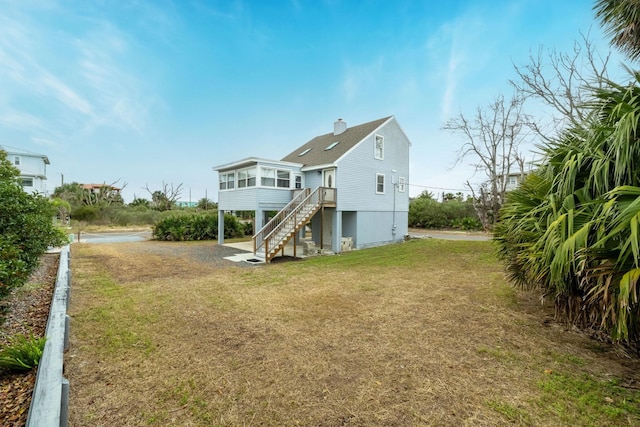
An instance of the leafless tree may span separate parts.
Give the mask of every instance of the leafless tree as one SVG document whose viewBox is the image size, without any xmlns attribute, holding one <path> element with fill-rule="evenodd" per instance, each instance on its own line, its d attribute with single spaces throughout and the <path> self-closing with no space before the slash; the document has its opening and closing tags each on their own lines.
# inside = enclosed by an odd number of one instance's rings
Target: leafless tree
<svg viewBox="0 0 640 427">
<path fill-rule="evenodd" d="M 181 183 L 176 186 L 172 183 L 168 184 L 163 181 L 161 190 L 151 191 L 147 183 L 145 189 L 151 195 L 152 201 L 155 206 L 155 208 L 161 211 L 170 210 L 181 195 L 183 184 Z"/>
<path fill-rule="evenodd" d="M 550 117 L 543 119 L 541 115 L 536 115 L 535 120 L 530 120 L 525 124 L 544 141 L 550 141 L 561 131 L 568 126 L 582 122 L 586 118 L 587 112 L 585 105 L 592 88 L 601 87 L 608 77 L 607 68 L 611 54 L 610 50 L 603 56 L 599 54 L 587 35 L 581 33 L 581 39 L 574 42 L 572 52 L 559 52 L 554 48 L 546 50 L 541 46 L 536 53 L 530 53 L 528 65 L 513 65 L 518 78 L 510 81 L 519 97 L 529 100 L 538 100 L 551 109 Z"/>
<path fill-rule="evenodd" d="M 523 111 L 523 98 L 515 96 L 511 100 L 506 100 L 503 95 L 499 95 L 491 104 L 484 108 L 478 108 L 473 118 L 469 119 L 461 113 L 456 117 L 447 121 L 442 129 L 464 136 L 465 141 L 458 153 L 457 158 L 458 163 L 468 158 L 472 158 L 472 164 L 477 172 L 483 172 L 487 177 L 480 186 L 476 188 L 467 181 L 466 185 L 472 193 L 476 210 L 484 228 L 489 230 L 498 217 L 498 213 L 504 199 L 509 174 L 525 164 L 518 150 L 519 146 L 527 134 L 526 127 L 529 118 Z M 521 169 L 517 172 L 523 173 Z"/>
</svg>

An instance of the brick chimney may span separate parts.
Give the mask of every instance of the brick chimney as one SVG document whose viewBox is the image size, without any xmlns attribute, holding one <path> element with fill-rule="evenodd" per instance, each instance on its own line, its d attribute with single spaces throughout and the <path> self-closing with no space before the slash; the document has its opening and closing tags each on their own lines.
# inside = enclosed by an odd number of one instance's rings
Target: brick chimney
<svg viewBox="0 0 640 427">
<path fill-rule="evenodd" d="M 341 118 L 334 122 L 334 135 L 338 135 L 341 134 L 347 130 L 347 124 Z"/>
</svg>

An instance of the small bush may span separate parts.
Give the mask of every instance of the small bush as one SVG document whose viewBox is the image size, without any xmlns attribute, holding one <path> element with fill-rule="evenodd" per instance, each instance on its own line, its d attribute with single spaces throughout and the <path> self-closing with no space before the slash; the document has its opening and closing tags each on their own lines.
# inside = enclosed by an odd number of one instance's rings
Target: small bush
<svg viewBox="0 0 640 427">
<path fill-rule="evenodd" d="M 190 213 L 176 214 L 172 210 L 173 214 L 159 220 L 153 228 L 153 238 L 158 240 L 175 241 L 216 240 L 218 236 L 218 217 L 217 213 L 208 213 L 188 214 Z M 229 215 L 225 215 L 225 238 L 231 238 L 246 236 L 246 227 L 235 216 Z"/>
<path fill-rule="evenodd" d="M 440 202 L 430 197 L 422 196 L 411 201 L 409 208 L 408 219 L 410 227 L 435 228 L 458 228 L 468 230 L 477 230 L 482 228 L 474 209 L 473 204 L 471 199 L 463 200 L 456 198 Z"/>
<path fill-rule="evenodd" d="M 39 338 L 32 335 L 27 337 L 23 335 L 19 334 L 9 338 L 9 344 L 0 350 L 0 369 L 12 372 L 27 371 L 37 366 L 42 356 L 46 339 L 45 337 Z"/>
<path fill-rule="evenodd" d="M 81 206 L 71 212 L 71 218 L 78 221 L 94 221 L 100 217 L 100 211 L 98 208 L 91 206 Z"/>
<path fill-rule="evenodd" d="M 452 222 L 452 227 L 455 228 L 465 230 L 482 230 L 482 225 L 477 217 L 465 217 L 463 218 L 457 219 Z"/>
<path fill-rule="evenodd" d="M 248 221 L 244 222 L 244 235 L 247 236 L 253 236 L 254 232 L 253 227 L 253 221 Z"/>
</svg>

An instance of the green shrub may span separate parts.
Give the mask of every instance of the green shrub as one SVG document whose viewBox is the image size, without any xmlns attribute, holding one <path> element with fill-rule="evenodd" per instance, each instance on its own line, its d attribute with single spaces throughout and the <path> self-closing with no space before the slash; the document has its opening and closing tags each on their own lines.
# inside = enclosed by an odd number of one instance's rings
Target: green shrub
<svg viewBox="0 0 640 427">
<path fill-rule="evenodd" d="M 89 222 L 94 221 L 100 217 L 100 211 L 97 207 L 89 206 L 80 206 L 71 212 L 71 219 L 79 221 L 84 221 Z"/>
<path fill-rule="evenodd" d="M 6 152 L 0 150 L 0 298 L 6 296 L 11 289 L 24 284 L 32 270 L 37 266 L 41 256 L 49 247 L 64 244 L 67 240 L 66 235 L 52 223 L 56 214 L 56 210 L 50 202 L 43 196 L 25 193 L 18 180 L 19 172 L 6 158 Z"/>
<path fill-rule="evenodd" d="M 152 233 L 154 239 L 168 241 L 216 240 L 218 232 L 218 217 L 217 213 L 189 213 L 177 214 L 173 212 L 174 214 L 161 219 L 154 225 Z M 225 215 L 225 238 L 232 238 L 245 236 L 246 228 L 235 216 L 229 215 Z"/>
<path fill-rule="evenodd" d="M 409 226 L 413 227 L 434 228 L 443 228 L 448 226 L 447 216 L 441 208 L 440 203 L 435 200 L 428 198 L 419 198 L 412 201 L 409 208 Z"/>
<path fill-rule="evenodd" d="M 436 228 L 459 228 L 467 230 L 477 229 L 481 229 L 481 225 L 473 206 L 472 199 L 463 200 L 459 198 L 450 199 L 443 202 L 439 202 L 431 198 L 429 194 L 418 197 L 410 202 L 408 217 L 409 227 Z"/>
<path fill-rule="evenodd" d="M 27 337 L 23 335 L 19 334 L 9 338 L 9 344 L 0 350 L 0 369 L 13 372 L 30 370 L 38 365 L 43 353 L 46 337 L 38 338 L 32 335 Z"/>
<path fill-rule="evenodd" d="M 477 217 L 466 217 L 454 220 L 451 227 L 464 230 L 482 230 L 482 224 Z"/>
<path fill-rule="evenodd" d="M 115 210 L 111 223 L 120 226 L 143 225 L 151 225 L 156 223 L 161 218 L 161 213 L 158 211 L 142 207 L 136 207 L 132 208 L 128 208 Z"/>
<path fill-rule="evenodd" d="M 246 221 L 242 224 L 244 224 L 244 235 L 247 236 L 253 236 L 254 232 L 253 227 L 253 221 Z"/>
</svg>

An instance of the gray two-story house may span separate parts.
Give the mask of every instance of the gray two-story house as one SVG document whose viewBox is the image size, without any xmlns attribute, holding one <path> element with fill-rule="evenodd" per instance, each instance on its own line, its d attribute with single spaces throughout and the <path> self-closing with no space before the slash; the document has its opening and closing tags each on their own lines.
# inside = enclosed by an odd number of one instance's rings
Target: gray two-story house
<svg viewBox="0 0 640 427">
<path fill-rule="evenodd" d="M 345 247 L 362 248 L 401 241 L 408 232 L 408 187 L 410 141 L 394 117 L 390 116 L 377 120 L 351 127 L 341 119 L 335 122 L 333 132 L 317 136 L 279 160 L 270 160 L 252 157 L 215 167 L 219 177 L 219 244 L 224 242 L 224 212 L 254 210 L 255 216 L 254 253 L 268 262 L 292 239 L 298 239 L 305 225 L 310 224 L 311 238 L 320 248 L 330 248 L 333 253 L 341 252 Z"/>
<path fill-rule="evenodd" d="M 0 144 L 0 150 L 7 152 L 7 158 L 20 172 L 20 178 L 24 191 L 31 193 L 37 193 L 43 195 L 48 196 L 47 185 L 47 175 L 46 166 L 50 164 L 48 157 L 44 155 L 18 149 Z"/>
</svg>

